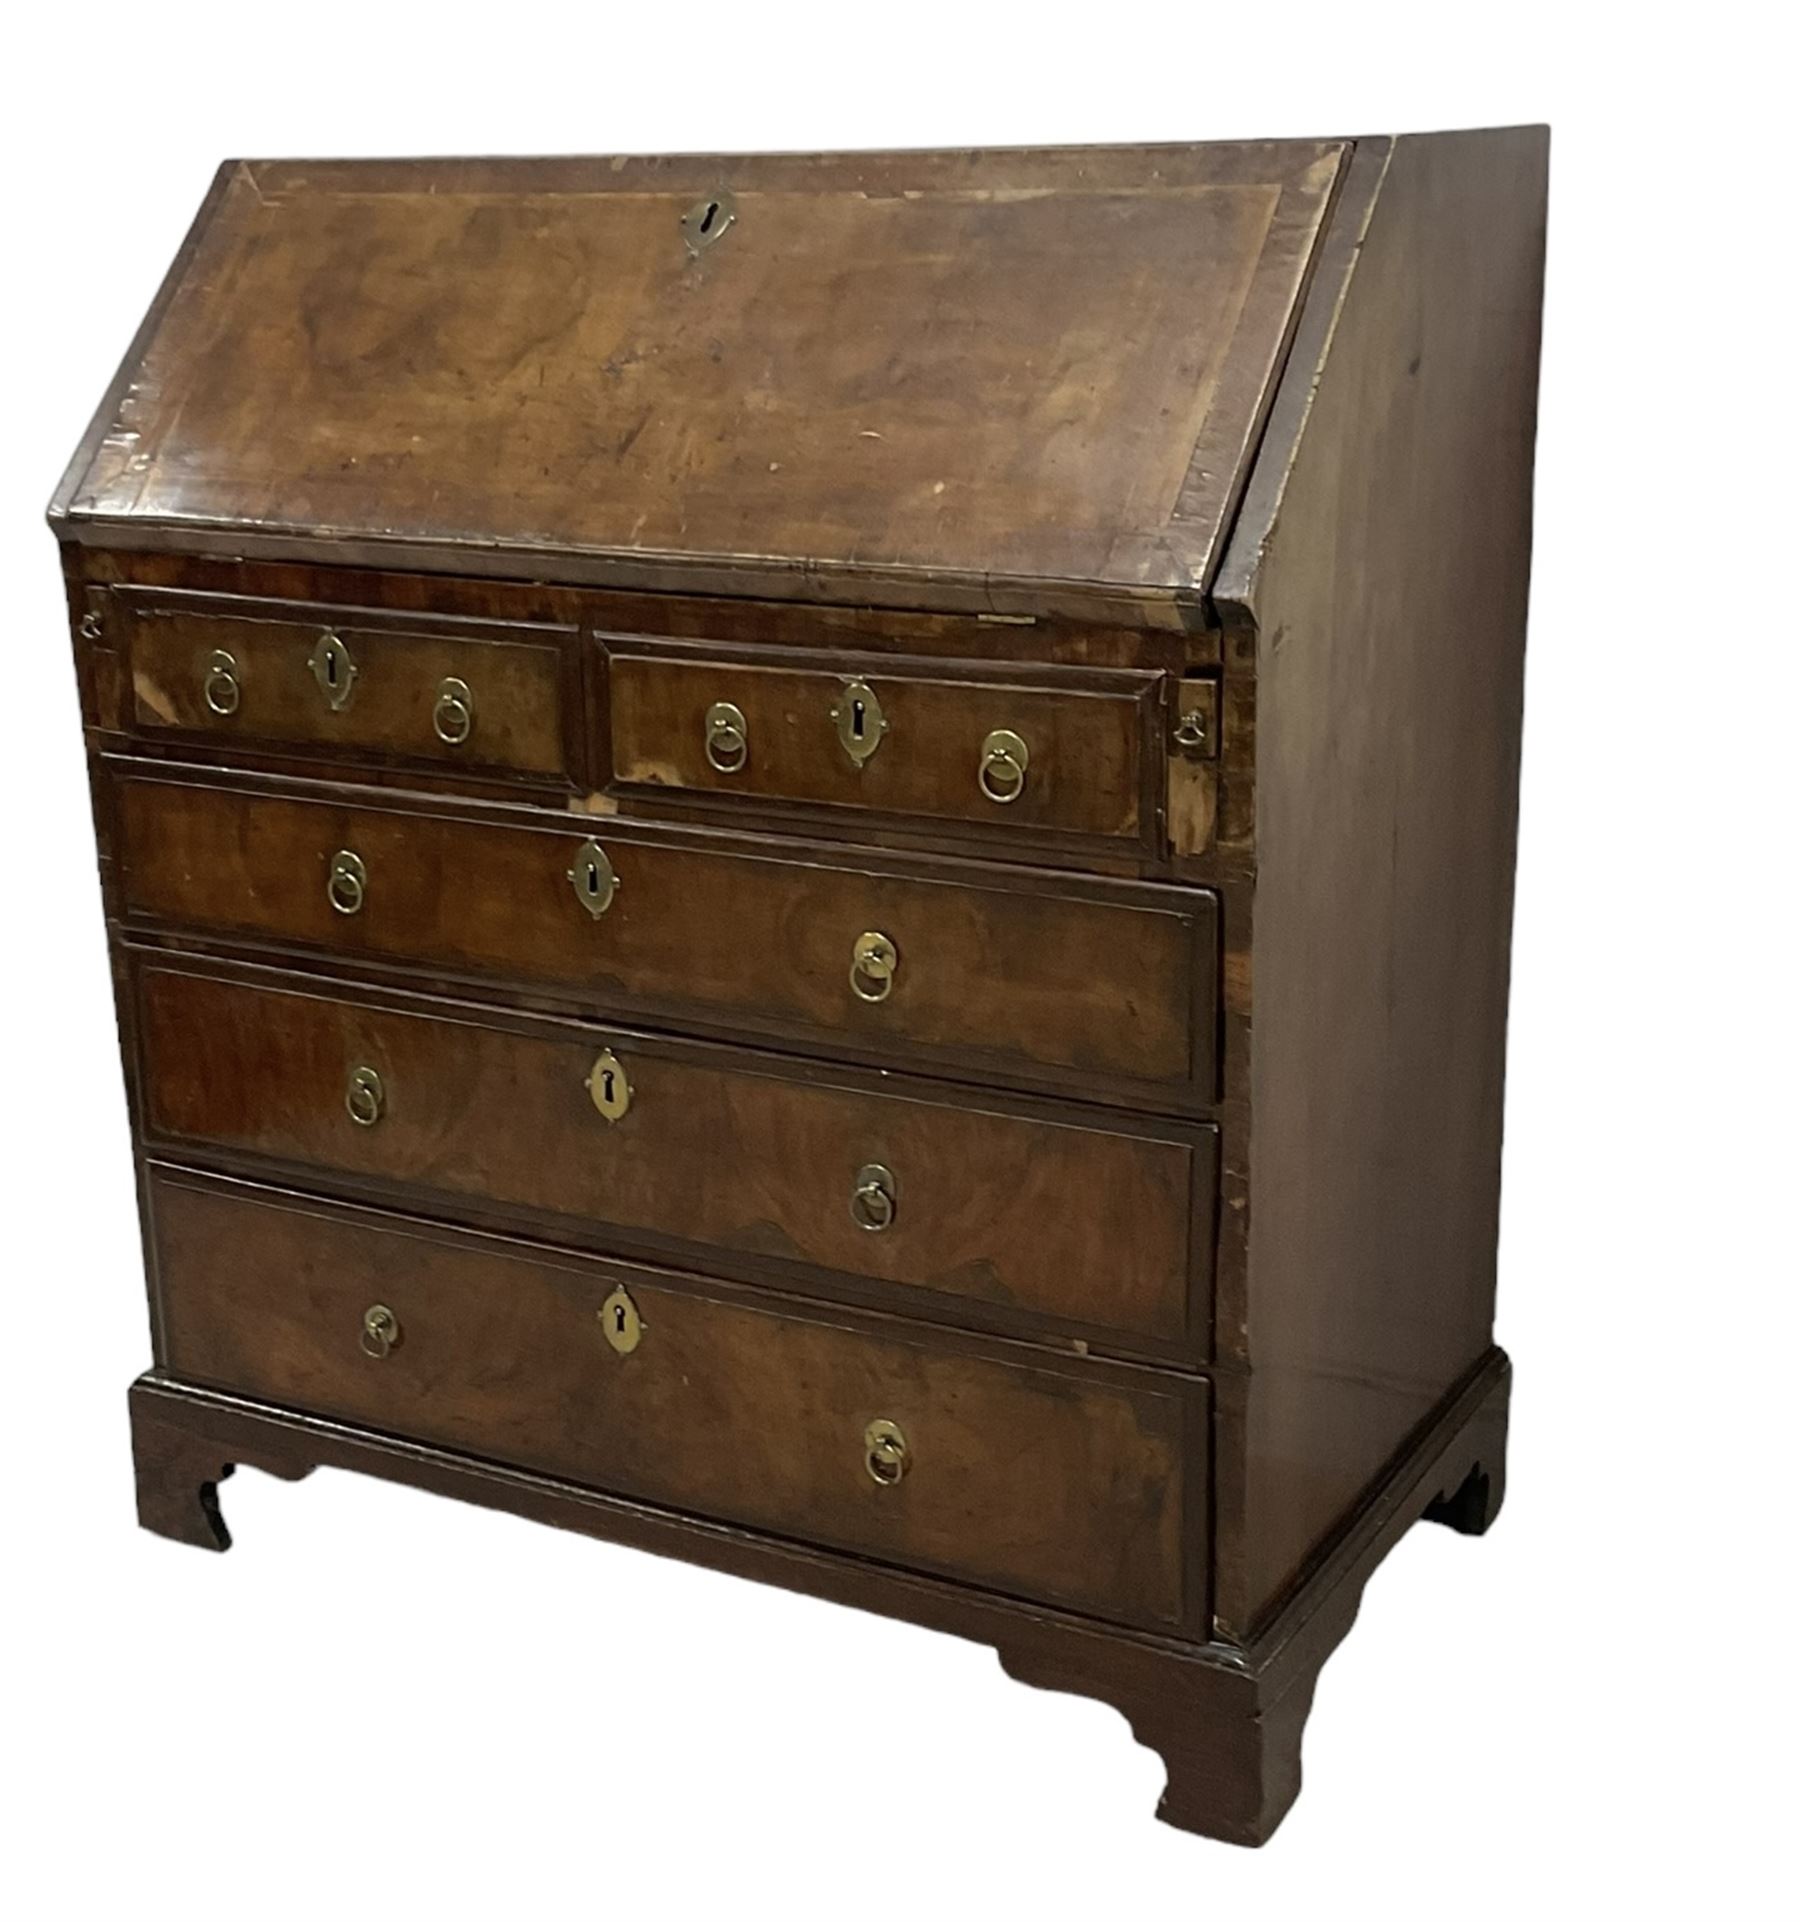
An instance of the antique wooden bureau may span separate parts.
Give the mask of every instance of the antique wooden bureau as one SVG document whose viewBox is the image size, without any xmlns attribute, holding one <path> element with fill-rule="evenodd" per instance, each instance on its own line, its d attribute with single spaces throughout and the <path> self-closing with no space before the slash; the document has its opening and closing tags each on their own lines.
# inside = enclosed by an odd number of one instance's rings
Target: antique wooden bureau
<svg viewBox="0 0 1800 1922">
<path fill-rule="evenodd" d="M 223 1548 L 217 1486 L 230 1467 L 358 1469 L 985 1640 L 1019 1678 L 1112 1701 L 1167 1762 L 1166 1820 L 1240 1842 L 1264 1839 L 1293 1799 L 1313 1682 L 1381 1555 L 1422 1515 L 1477 1533 L 1500 1504 L 1509 1366 L 1491 1338 L 1546 159 L 1541 129 L 1464 135 L 1119 149 L 740 158 L 227 164 L 52 504 L 74 636 L 140 1185 L 155 1362 L 130 1397 L 144 1526 Z"/>
</svg>

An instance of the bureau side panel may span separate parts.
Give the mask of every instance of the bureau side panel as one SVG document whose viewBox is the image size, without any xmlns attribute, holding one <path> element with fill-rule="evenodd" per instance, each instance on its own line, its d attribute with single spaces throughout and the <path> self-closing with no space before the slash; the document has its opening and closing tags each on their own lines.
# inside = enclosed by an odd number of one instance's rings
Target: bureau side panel
<svg viewBox="0 0 1800 1922">
<path fill-rule="evenodd" d="M 1256 884 L 1252 970 L 1248 1393 L 1241 1436 L 1242 1542 L 1220 1545 L 1221 1623 L 1247 1633 L 1322 1550 L 1414 1430 L 1491 1345 L 1547 163 L 1547 131 L 1523 130 L 1396 140 L 1333 299 L 1316 385 L 1295 393 L 1285 442 L 1279 415 L 1221 583 L 1237 600 L 1225 617 L 1254 629 L 1257 679 Z"/>
</svg>

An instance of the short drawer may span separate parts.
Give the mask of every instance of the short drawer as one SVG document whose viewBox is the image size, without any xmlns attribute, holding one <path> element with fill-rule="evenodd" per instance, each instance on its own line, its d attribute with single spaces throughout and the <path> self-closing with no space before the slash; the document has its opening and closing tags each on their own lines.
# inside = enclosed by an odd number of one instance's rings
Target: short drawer
<svg viewBox="0 0 1800 1922">
<path fill-rule="evenodd" d="M 180 733 L 255 746 L 392 758 L 548 777 L 571 777 L 564 709 L 577 705 L 566 693 L 575 629 L 405 617 L 372 612 L 279 606 L 246 611 L 232 598 L 172 597 L 122 590 L 108 623 L 117 627 L 128 659 L 133 725 L 148 735 Z"/>
<path fill-rule="evenodd" d="M 159 1143 L 262 1155 L 311 1175 L 422 1188 L 435 1212 L 452 1196 L 555 1217 L 567 1238 L 702 1255 L 729 1273 L 849 1277 L 963 1301 L 995 1325 L 1133 1335 L 1172 1346 L 1205 1329 L 1216 1156 L 1213 1128 L 1107 1120 L 1105 1113 L 971 1096 L 960 1106 L 932 1085 L 801 1069 L 719 1046 L 415 1002 L 399 1006 L 320 987 L 188 972 L 141 954 L 136 962 L 144 1128 Z"/>
<path fill-rule="evenodd" d="M 1090 1361 L 1024 1360 L 970 1340 L 855 1316 L 775 1306 L 720 1285 L 594 1259 L 550 1257 L 514 1244 L 153 1172 L 149 1196 L 165 1365 L 174 1376 L 556 1476 L 633 1498 L 1127 1622 L 1176 1627 L 1199 1608 L 1184 1579 L 1183 1510 L 1203 1500 L 1204 1383 Z"/>
<path fill-rule="evenodd" d="M 1156 1082 L 1175 1106 L 1209 1098 L 1216 975 L 1216 898 L 1200 891 L 838 849 L 660 825 L 362 803 L 152 777 L 141 771 L 120 782 L 118 809 L 123 904 L 132 920 L 561 990 L 595 1013 L 643 1013 L 717 1031 L 753 1033 L 1051 1085 L 1095 1097 Z"/>
<path fill-rule="evenodd" d="M 1162 676 L 1147 672 L 940 670 L 873 657 L 838 672 L 717 655 L 627 650 L 618 645 L 609 661 L 610 721 L 614 779 L 628 786 L 856 809 L 1078 836 L 1141 839 L 1147 812 L 1143 782 L 1157 735 L 1153 723 Z"/>
</svg>

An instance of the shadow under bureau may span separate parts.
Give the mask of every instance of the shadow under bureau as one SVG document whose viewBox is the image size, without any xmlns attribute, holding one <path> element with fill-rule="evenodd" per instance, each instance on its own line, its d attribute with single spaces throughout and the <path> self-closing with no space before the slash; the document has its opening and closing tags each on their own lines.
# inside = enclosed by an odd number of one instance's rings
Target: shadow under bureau
<svg viewBox="0 0 1800 1922">
<path fill-rule="evenodd" d="M 1111 1701 L 1167 1760 L 1166 1819 L 1232 1841 L 1261 1841 L 1292 1802 L 1313 1683 L 1379 1559 L 1421 1515 L 1479 1533 L 1500 1504 L 1509 1374 L 1491 1329 L 1547 142 L 1540 129 L 1463 135 L 1118 149 L 678 159 L 227 164 L 51 506 L 68 589 L 137 1161 L 155 1364 L 131 1390 L 141 1520 L 167 1536 L 225 1547 L 217 1488 L 235 1463 L 294 1479 L 321 1465 L 376 1474 L 989 1641 L 1019 1678 Z"/>
</svg>

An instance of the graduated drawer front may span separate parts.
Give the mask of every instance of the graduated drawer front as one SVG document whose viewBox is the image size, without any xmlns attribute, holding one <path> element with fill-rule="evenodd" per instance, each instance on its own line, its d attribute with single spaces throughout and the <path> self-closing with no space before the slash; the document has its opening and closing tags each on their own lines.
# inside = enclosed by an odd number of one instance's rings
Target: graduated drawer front
<svg viewBox="0 0 1800 1922">
<path fill-rule="evenodd" d="M 1184 1504 L 1202 1499 L 1203 1383 L 1092 1362 L 1005 1359 L 971 1341 L 845 1315 L 775 1307 L 713 1284 L 581 1257 L 546 1257 L 514 1245 L 157 1173 L 149 1191 L 165 1364 L 175 1376 L 579 1482 L 599 1489 L 1125 1621 L 1173 1627 L 1184 1620 Z M 642 1327 L 636 1348 L 618 1354 L 603 1335 L 603 1310 L 621 1284 Z M 869 1425 L 891 1422 L 903 1438 L 905 1470 L 889 1483 L 871 1473 Z M 367 1313 L 374 1306 L 389 1310 L 399 1338 L 382 1359 L 364 1352 Z"/>
<path fill-rule="evenodd" d="M 208 605 L 141 595 L 124 599 L 116 614 L 129 661 L 134 726 L 150 735 L 173 731 L 225 742 L 570 778 L 563 685 L 575 630 L 304 608 L 284 615 L 236 612 L 228 601 Z"/>
<path fill-rule="evenodd" d="M 931 673 L 871 657 L 840 672 L 730 658 L 619 651 L 608 663 L 614 780 L 650 788 L 870 810 L 1019 829 L 1119 838 L 1140 838 L 1145 817 L 1143 782 L 1159 675 L 1139 672 Z M 850 750 L 859 718 L 873 749 L 860 761 Z"/>
<path fill-rule="evenodd" d="M 1194 1260 L 1209 1260 L 1217 1135 L 1211 1128 L 1108 1123 L 1102 1111 L 1022 1111 L 1017 1103 L 956 1106 L 883 1076 L 873 1087 L 837 1086 L 725 1048 L 543 1021 L 499 1027 L 467 1010 L 402 1008 L 172 970 L 139 957 L 138 974 L 144 1122 L 153 1140 L 252 1153 L 338 1177 L 396 1183 L 565 1218 L 580 1238 L 600 1228 L 744 1267 L 806 1268 L 960 1298 L 1030 1331 L 1053 1323 L 1084 1331 L 1118 1330 L 1174 1345 L 1189 1335 Z"/>
<path fill-rule="evenodd" d="M 154 923 L 571 991 L 585 1008 L 663 1015 L 720 1029 L 799 1038 L 1101 1093 L 1120 1081 L 1164 1083 L 1169 1103 L 1192 1105 L 1210 1095 L 1215 965 L 1215 898 L 1202 892 L 874 854 L 855 858 L 799 843 L 580 818 L 527 822 L 137 777 L 122 781 L 118 809 L 126 913 Z M 591 874 L 590 834 L 617 881 L 604 913 L 590 914 L 570 873 Z M 853 968 L 860 939 L 879 932 L 898 959 L 883 981 Z M 335 859 L 351 853 L 367 880 L 347 913 L 330 898 Z"/>
</svg>

